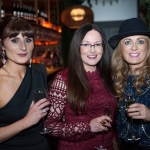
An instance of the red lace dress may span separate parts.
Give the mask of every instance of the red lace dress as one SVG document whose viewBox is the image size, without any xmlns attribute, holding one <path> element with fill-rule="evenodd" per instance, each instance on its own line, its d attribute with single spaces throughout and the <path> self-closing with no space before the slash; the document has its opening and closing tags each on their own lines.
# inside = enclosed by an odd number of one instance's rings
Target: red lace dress
<svg viewBox="0 0 150 150">
<path fill-rule="evenodd" d="M 99 147 L 100 146 L 101 136 L 102 132 L 94 133 L 91 132 L 89 124 L 92 119 L 98 117 L 102 115 L 103 110 L 102 108 L 110 102 L 113 107 L 113 112 L 115 111 L 116 107 L 116 102 L 114 98 L 109 94 L 108 93 L 104 87 L 102 82 L 98 71 L 92 72 L 87 72 L 88 77 L 93 87 L 93 92 L 88 99 L 90 103 L 89 107 L 87 107 L 87 111 L 86 114 L 75 115 L 73 111 L 71 110 L 67 101 L 66 94 L 67 69 L 64 70 L 59 72 L 55 78 L 50 88 L 49 93 L 49 98 L 51 105 L 50 112 L 48 115 L 46 122 L 47 127 L 51 128 L 53 129 L 52 136 L 58 137 L 60 138 L 58 148 L 60 150 L 95 150 L 95 147 Z M 112 139 L 112 130 L 111 130 L 104 134 L 104 141 L 103 146 L 109 150 L 113 150 Z"/>
</svg>

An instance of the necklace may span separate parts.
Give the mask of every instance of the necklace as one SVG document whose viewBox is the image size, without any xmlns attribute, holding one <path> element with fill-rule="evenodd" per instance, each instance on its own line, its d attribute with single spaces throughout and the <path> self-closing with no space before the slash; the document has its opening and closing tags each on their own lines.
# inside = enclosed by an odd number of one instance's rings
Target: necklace
<svg viewBox="0 0 150 150">
<path fill-rule="evenodd" d="M 142 125 L 142 129 L 145 135 L 149 138 L 150 138 L 150 136 L 146 133 L 143 123 Z"/>
</svg>

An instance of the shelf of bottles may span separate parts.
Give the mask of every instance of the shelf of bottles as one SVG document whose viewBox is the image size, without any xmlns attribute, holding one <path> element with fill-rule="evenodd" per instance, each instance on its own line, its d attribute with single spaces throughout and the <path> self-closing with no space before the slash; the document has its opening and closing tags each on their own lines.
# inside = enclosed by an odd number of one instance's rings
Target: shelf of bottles
<svg viewBox="0 0 150 150">
<path fill-rule="evenodd" d="M 33 23 L 38 24 L 44 27 L 52 29 L 58 31 L 60 34 L 61 30 L 60 26 L 57 26 L 53 24 L 50 22 L 48 22 L 48 17 L 47 13 L 44 12 L 39 10 L 39 9 L 32 6 L 27 5 L 25 4 L 21 4 L 18 2 L 14 2 L 13 5 L 13 15 L 19 17 L 21 17 L 29 21 L 31 22 L 29 23 Z"/>
<path fill-rule="evenodd" d="M 34 29 L 35 33 L 35 50 L 33 52 L 33 56 L 32 61 L 35 63 L 43 63 L 47 66 L 47 70 L 49 74 L 50 73 L 58 68 L 62 67 L 63 65 L 63 63 L 61 51 L 61 35 L 58 31 L 44 27 L 43 26 L 34 24 L 35 25 L 32 25 Z"/>
<path fill-rule="evenodd" d="M 0 0 L 0 21 L 3 21 L 4 18 L 8 16 L 14 16 L 21 17 L 29 21 L 33 28 L 35 32 L 35 48 L 33 52 L 33 57 L 32 59 L 33 63 L 44 63 L 47 67 L 48 72 L 50 73 L 57 69 L 58 68 L 62 68 L 63 64 L 61 52 L 61 29 L 60 27 L 55 25 L 50 22 L 48 22 L 48 17 L 47 13 L 41 11 L 36 7 L 25 4 L 22 2 L 21 4 L 19 0 L 14 1 L 12 0 L 12 11 L 8 13 L 5 11 L 5 7 L 3 6 L 3 2 L 6 0 Z M 33 0 L 34 2 L 34 3 L 38 0 Z"/>
<path fill-rule="evenodd" d="M 21 17 L 31 22 L 32 22 L 36 23 L 36 18 L 37 20 L 36 15 L 35 8 L 34 7 L 23 4 L 15 3 L 14 1 L 13 6 L 13 16 Z"/>
<path fill-rule="evenodd" d="M 26 5 L 27 4 L 21 4 L 18 2 L 14 2 L 13 5 L 13 15 L 19 17 L 21 17 L 33 23 L 41 24 L 42 19 L 43 20 L 48 21 L 48 15 L 44 12 L 43 12 L 38 9 L 37 10 L 37 17 L 36 15 L 36 11 L 35 7 Z"/>
<path fill-rule="evenodd" d="M 61 51 L 61 38 L 60 34 L 56 31 L 51 30 L 38 25 L 34 25 L 33 27 L 35 31 L 35 49 L 33 53 L 33 62 L 39 63 L 39 62 L 43 63 L 49 68 L 53 68 L 63 66 L 62 56 Z"/>
</svg>

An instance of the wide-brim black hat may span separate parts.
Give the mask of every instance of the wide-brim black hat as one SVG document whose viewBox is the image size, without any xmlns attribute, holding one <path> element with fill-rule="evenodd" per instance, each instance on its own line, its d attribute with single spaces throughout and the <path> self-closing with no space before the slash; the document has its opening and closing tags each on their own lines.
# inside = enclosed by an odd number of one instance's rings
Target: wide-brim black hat
<svg viewBox="0 0 150 150">
<path fill-rule="evenodd" d="M 119 29 L 119 33 L 111 37 L 108 41 L 108 42 L 112 49 L 115 49 L 120 41 L 122 39 L 129 36 L 140 35 L 144 35 L 150 37 L 150 31 L 148 31 L 148 29 L 146 25 L 143 20 L 142 20 L 138 18 L 130 18 L 132 19 L 128 19 L 124 21 L 121 25 Z"/>
</svg>

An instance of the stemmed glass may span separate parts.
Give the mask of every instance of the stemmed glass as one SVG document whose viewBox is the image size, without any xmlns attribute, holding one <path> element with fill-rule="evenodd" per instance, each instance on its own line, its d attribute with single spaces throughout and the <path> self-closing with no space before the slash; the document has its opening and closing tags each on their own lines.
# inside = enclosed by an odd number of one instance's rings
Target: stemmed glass
<svg viewBox="0 0 150 150">
<path fill-rule="evenodd" d="M 42 88 L 40 89 L 38 89 L 34 90 L 34 101 L 36 102 L 41 99 L 43 98 L 47 98 L 48 97 L 48 93 L 46 89 Z M 52 132 L 52 129 L 47 128 L 45 125 L 45 123 L 44 123 L 44 127 L 42 129 L 39 133 L 42 134 L 47 134 Z M 44 116 L 43 118 L 43 122 L 46 122 L 45 121 Z"/>
<path fill-rule="evenodd" d="M 141 138 L 137 138 L 134 133 L 134 126 L 133 128 L 134 124 L 132 117 L 130 117 L 131 123 L 131 135 L 132 133 L 131 138 L 128 138 L 128 140 L 132 141 L 136 141 L 140 139 Z M 128 108 L 130 105 L 135 103 L 135 99 L 132 97 L 130 96 L 125 100 L 126 104 L 126 108 Z"/>
<path fill-rule="evenodd" d="M 110 117 L 112 116 L 112 106 L 110 105 L 106 105 L 104 108 L 103 115 L 106 115 Z M 108 150 L 104 148 L 103 149 L 104 135 L 104 131 L 105 133 L 104 129 L 102 132 L 102 136 L 100 146 L 99 148 L 95 147 L 95 149 L 100 150 Z M 104 127 L 107 122 L 107 120 L 103 120 L 101 123 Z"/>
</svg>

